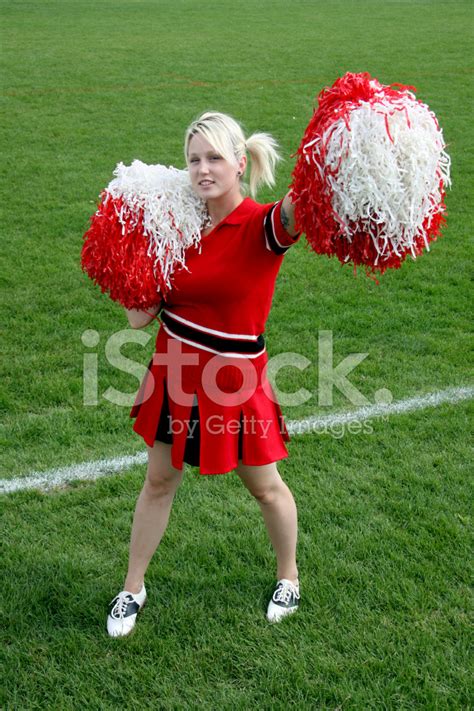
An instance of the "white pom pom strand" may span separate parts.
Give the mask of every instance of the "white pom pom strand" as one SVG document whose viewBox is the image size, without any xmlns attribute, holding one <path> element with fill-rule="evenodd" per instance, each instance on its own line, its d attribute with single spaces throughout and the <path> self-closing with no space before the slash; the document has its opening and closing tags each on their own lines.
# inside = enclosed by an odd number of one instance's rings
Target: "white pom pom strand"
<svg viewBox="0 0 474 711">
<path fill-rule="evenodd" d="M 193 192 L 187 171 L 161 165 L 149 165 L 135 159 L 129 167 L 119 162 L 114 172 L 115 177 L 109 184 L 106 190 L 107 196 L 114 198 L 121 198 L 123 204 L 117 216 L 123 229 L 137 226 L 139 219 L 143 220 L 144 233 L 149 242 L 148 254 L 153 260 L 154 268 L 159 269 L 167 287 L 171 288 L 171 277 L 177 265 L 185 266 L 185 252 L 190 246 L 199 244 L 201 240 L 201 231 L 209 219 L 205 203 Z"/>
</svg>

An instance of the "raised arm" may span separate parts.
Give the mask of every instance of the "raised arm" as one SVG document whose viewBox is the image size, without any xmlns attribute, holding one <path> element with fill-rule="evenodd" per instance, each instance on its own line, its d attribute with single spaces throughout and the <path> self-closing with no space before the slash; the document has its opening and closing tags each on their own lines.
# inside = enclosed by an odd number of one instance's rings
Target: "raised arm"
<svg viewBox="0 0 474 711">
<path fill-rule="evenodd" d="M 125 309 L 128 320 L 131 328 L 136 329 L 142 328 L 148 325 L 153 319 L 160 310 L 162 305 L 161 304 L 150 308 L 145 311 L 134 309 Z"/>
<path fill-rule="evenodd" d="M 281 220 L 282 224 L 285 229 L 290 235 L 295 236 L 299 233 L 297 231 L 295 228 L 294 213 L 294 207 L 291 201 L 291 194 L 289 191 L 284 198 L 282 203 L 281 214 Z"/>
</svg>

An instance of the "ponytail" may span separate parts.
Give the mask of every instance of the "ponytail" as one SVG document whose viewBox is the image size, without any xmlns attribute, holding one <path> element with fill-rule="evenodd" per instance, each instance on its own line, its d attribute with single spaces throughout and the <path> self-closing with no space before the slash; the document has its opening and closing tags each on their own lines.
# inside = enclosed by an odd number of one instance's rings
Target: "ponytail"
<svg viewBox="0 0 474 711">
<path fill-rule="evenodd" d="M 266 133 L 254 133 L 246 140 L 245 145 L 251 159 L 250 172 L 250 194 L 255 197 L 259 187 L 262 185 L 267 185 L 273 187 L 275 183 L 275 171 L 276 165 L 280 157 L 277 151 L 278 144 L 272 136 Z"/>
</svg>

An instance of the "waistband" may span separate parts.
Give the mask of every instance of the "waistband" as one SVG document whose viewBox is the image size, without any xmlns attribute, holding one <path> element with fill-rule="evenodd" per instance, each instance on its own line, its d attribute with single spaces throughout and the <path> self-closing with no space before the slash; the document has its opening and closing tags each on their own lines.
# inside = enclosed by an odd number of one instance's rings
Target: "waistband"
<svg viewBox="0 0 474 711">
<path fill-rule="evenodd" d="M 210 352 L 229 357 L 255 358 L 265 353 L 265 343 L 263 335 L 256 336 L 241 334 L 232 334 L 205 327 L 178 316 L 174 315 L 164 309 L 160 315 L 165 331 L 170 335 L 187 344 Z"/>
</svg>

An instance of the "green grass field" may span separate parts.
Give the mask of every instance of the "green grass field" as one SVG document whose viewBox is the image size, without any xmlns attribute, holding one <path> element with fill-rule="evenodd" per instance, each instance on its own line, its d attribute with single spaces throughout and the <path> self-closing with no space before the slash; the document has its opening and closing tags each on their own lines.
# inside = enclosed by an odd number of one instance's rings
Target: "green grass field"
<svg viewBox="0 0 474 711">
<path fill-rule="evenodd" d="M 310 389 L 314 396 L 301 407 L 283 409 L 288 420 L 351 409 L 352 405 L 337 391 L 332 408 L 318 406 L 318 331 L 332 330 L 335 364 L 354 351 L 369 354 L 349 378 L 371 403 L 380 388 L 390 389 L 395 401 L 472 383 L 470 267 L 473 179 L 472 3 L 424 1 L 193 2 L 189 0 L 45 0 L 35 2 L 2 2 L 3 207 L 2 305 L 4 329 L 2 370 L 2 478 L 9 479 L 64 466 L 142 451 L 144 442 L 132 432 L 127 407 L 113 405 L 101 396 L 109 385 L 134 395 L 137 379 L 110 366 L 103 353 L 108 337 L 127 326 L 123 310 L 98 292 L 79 269 L 82 235 L 117 162 L 134 160 L 183 166 L 182 139 L 188 122 L 207 107 L 230 112 L 250 131 L 267 130 L 279 140 L 286 161 L 279 166 L 277 190 L 259 195 L 261 202 L 283 195 L 291 178 L 292 160 L 318 91 L 346 71 L 368 71 L 381 81 L 413 84 L 440 119 L 453 163 L 453 188 L 448 197 L 449 227 L 428 254 L 383 277 L 379 285 L 332 260 L 308 253 L 302 240 L 285 256 L 266 333 L 269 355 L 297 350 L 314 364 L 302 372 L 288 368 L 277 381 L 282 390 Z M 6 531 L 3 546 L 4 680 L 0 702 L 5 709 L 341 709 L 471 709 L 474 705 L 469 655 L 472 524 L 469 441 L 472 401 L 372 421 L 371 434 L 294 436 L 279 470 L 293 492 L 299 511 L 298 561 L 302 588 L 301 611 L 277 627 L 268 626 L 263 615 L 274 584 L 275 561 L 257 505 L 234 474 L 205 478 L 190 466 L 176 498 L 170 524 L 147 576 L 150 601 L 131 639 L 115 641 L 105 635 L 105 607 L 122 583 L 134 504 L 144 476 L 143 465 L 93 483 L 77 483 L 52 492 L 22 491 L 1 499 Z M 99 406 L 83 407 L 83 356 L 98 353 Z M 155 326 L 146 345 L 128 344 L 122 352 L 145 366 L 152 352 Z M 100 333 L 98 348 L 85 348 L 80 337 L 87 328 Z"/>
</svg>

